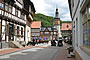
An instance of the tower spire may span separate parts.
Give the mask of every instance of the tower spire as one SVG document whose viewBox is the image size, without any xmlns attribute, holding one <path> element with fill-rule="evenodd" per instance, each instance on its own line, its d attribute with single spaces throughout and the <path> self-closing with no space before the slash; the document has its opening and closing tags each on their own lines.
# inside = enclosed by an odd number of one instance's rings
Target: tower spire
<svg viewBox="0 0 90 60">
<path fill-rule="evenodd" d="M 55 17 L 55 18 L 59 18 L 59 15 L 58 8 L 56 8 Z"/>
</svg>

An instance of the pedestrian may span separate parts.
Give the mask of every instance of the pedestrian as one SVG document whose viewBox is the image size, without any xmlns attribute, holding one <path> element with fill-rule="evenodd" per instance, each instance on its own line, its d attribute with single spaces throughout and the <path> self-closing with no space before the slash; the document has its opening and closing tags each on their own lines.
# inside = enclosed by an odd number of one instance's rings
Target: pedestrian
<svg viewBox="0 0 90 60">
<path fill-rule="evenodd" d="M 72 45 L 68 45 L 70 46 L 67 48 L 68 53 L 67 56 L 68 58 L 72 57 L 70 53 L 73 52 L 73 48 Z"/>
<path fill-rule="evenodd" d="M 35 46 L 35 39 L 33 39 L 33 46 Z"/>
<path fill-rule="evenodd" d="M 36 44 L 38 44 L 37 39 L 36 40 Z"/>
</svg>

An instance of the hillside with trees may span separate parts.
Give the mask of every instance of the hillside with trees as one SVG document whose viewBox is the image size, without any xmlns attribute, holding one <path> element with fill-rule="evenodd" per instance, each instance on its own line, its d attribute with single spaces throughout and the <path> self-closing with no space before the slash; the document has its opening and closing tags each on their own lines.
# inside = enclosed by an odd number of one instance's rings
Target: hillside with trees
<svg viewBox="0 0 90 60">
<path fill-rule="evenodd" d="M 48 16 L 38 13 L 39 14 L 35 14 L 34 21 L 41 21 L 42 22 L 42 26 L 45 27 L 47 26 L 50 27 L 54 24 L 53 23 L 54 18 L 49 16 Z"/>
<path fill-rule="evenodd" d="M 38 13 L 39 14 L 35 14 L 34 19 L 34 21 L 41 21 L 42 27 L 47 27 L 45 26 L 51 27 L 53 25 L 54 17 L 48 16 Z M 63 20 L 60 21 L 60 25 L 61 27 L 62 23 L 72 23 L 72 21 L 61 21 Z"/>
</svg>

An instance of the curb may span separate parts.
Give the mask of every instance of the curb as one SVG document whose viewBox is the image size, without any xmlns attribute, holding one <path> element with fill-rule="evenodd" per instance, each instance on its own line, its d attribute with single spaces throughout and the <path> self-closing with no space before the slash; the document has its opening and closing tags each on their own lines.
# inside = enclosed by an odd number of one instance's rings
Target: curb
<svg viewBox="0 0 90 60">
<path fill-rule="evenodd" d="M 37 46 L 29 46 L 31 47 L 27 46 L 30 48 L 17 48 L 19 50 L 9 52 L 2 54 L 0 54 L 0 56 L 1 56 L 13 53 L 17 52 L 28 49 L 36 47 L 39 47 Z M 15 49 L 15 48 L 11 48 L 14 49 Z M 10 49 L 9 48 L 9 50 L 10 50 Z M 1 50 L 1 52 L 2 52 L 2 51 Z"/>
<path fill-rule="evenodd" d="M 2 54 L 0 54 L 0 56 L 1 56 L 13 53 L 17 52 L 28 49 L 33 48 L 36 46 L 31 46 L 33 47 L 27 48 L 22 49 L 22 48 L 19 50 L 14 51 Z M 13 49 L 14 49 L 14 48 L 13 47 Z M 19 49 L 19 48 L 18 47 L 18 49 Z"/>
</svg>

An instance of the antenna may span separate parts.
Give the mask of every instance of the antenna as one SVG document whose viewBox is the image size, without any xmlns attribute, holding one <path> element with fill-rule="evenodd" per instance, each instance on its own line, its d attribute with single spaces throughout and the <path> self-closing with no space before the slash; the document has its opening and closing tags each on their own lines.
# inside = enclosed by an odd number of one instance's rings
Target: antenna
<svg viewBox="0 0 90 60">
<path fill-rule="evenodd" d="M 57 0 L 55 0 L 55 3 L 56 7 L 54 8 L 58 8 L 58 5 Z"/>
<path fill-rule="evenodd" d="M 58 8 L 58 5 L 56 3 L 56 8 Z"/>
</svg>

